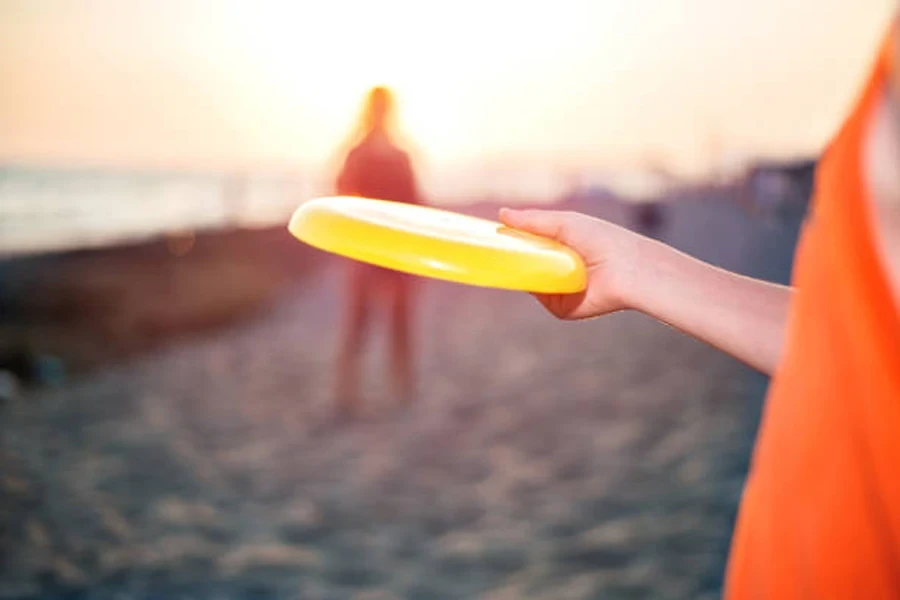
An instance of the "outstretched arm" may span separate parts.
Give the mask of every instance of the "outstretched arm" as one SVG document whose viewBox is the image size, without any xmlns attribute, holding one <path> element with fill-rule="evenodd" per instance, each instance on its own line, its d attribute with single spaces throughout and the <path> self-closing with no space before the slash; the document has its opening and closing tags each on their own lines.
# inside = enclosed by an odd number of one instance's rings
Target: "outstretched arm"
<svg viewBox="0 0 900 600">
<path fill-rule="evenodd" d="M 607 222 L 576 213 L 538 210 L 517 211 L 504 209 L 500 216 L 505 225 L 557 240 L 582 255 L 588 269 L 588 287 L 584 293 L 572 295 L 539 295 L 538 298 L 551 313 L 562 319 L 583 319 L 625 309 L 638 310 L 708 343 L 767 374 L 773 373 L 781 359 L 792 292 L 790 288 L 737 275 L 702 262 L 663 244 Z"/>
<path fill-rule="evenodd" d="M 788 313 L 792 296 L 791 288 L 745 277 L 709 265 L 654 241 L 644 249 L 640 271 L 627 298 L 630 306 L 712 345 L 770 376 L 781 361 Z"/>
</svg>

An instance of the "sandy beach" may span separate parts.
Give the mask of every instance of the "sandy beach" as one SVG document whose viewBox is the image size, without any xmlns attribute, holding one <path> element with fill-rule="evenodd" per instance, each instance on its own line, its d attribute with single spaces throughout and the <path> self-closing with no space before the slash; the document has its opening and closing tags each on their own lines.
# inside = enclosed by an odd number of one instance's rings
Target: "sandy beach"
<svg viewBox="0 0 900 600">
<path fill-rule="evenodd" d="M 288 289 L 270 309 L 241 322 L 90 373 L 56 389 L 32 392 L 0 409 L 0 598 L 416 598 L 668 598 L 717 599 L 734 516 L 744 480 L 766 380 L 725 356 L 641 315 L 625 313 L 586 323 L 564 324 L 552 320 L 526 295 L 425 281 L 419 311 L 419 399 L 410 409 L 395 408 L 379 378 L 381 330 L 376 331 L 368 354 L 371 386 L 363 421 L 337 426 L 330 422 L 332 370 L 340 301 L 340 263 L 326 260 L 323 267 Z M 699 257 L 748 274 L 786 282 L 797 225 L 773 226 L 749 219 L 732 202 L 685 204 L 672 211 L 663 238 Z"/>
</svg>

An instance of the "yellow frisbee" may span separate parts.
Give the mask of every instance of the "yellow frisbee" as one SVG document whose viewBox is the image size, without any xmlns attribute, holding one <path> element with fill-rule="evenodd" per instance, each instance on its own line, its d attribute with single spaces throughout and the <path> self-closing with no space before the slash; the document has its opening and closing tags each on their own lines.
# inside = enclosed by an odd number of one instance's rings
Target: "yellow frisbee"
<svg viewBox="0 0 900 600">
<path fill-rule="evenodd" d="M 545 293 L 577 293 L 586 287 L 585 267 L 580 257 L 570 249 L 552 240 L 505 227 L 501 223 L 435 208 L 359 197 L 335 196 L 310 200 L 299 207 L 290 219 L 289 230 L 296 238 L 316 248 L 370 264 L 417 275 L 477 286 Z"/>
</svg>

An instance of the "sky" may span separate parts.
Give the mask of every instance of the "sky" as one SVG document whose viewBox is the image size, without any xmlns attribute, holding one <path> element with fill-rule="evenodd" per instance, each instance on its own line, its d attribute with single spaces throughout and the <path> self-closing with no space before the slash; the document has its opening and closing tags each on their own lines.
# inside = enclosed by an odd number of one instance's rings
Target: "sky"
<svg viewBox="0 0 900 600">
<path fill-rule="evenodd" d="M 103 1 L 0 0 L 0 162 L 199 167 L 319 167 L 327 162 L 350 129 L 366 88 L 377 83 L 394 86 L 399 102 L 401 124 L 422 163 L 434 171 L 475 171 L 514 164 L 566 169 L 633 167 L 653 163 L 681 173 L 702 173 L 714 165 L 751 156 L 784 157 L 815 154 L 834 131 L 857 91 L 895 7 L 895 0 L 557 0 L 551 3 L 496 0 L 456 0 L 447 3 L 412 0 L 294 2 L 209 0 Z"/>
</svg>

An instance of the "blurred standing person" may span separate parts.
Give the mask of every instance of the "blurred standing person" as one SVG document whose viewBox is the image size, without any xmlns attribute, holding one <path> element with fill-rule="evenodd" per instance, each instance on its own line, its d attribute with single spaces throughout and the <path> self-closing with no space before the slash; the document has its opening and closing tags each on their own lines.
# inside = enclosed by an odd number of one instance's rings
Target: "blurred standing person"
<svg viewBox="0 0 900 600">
<path fill-rule="evenodd" d="M 338 360 L 336 393 L 337 411 L 344 416 L 354 416 L 359 410 L 359 377 L 361 357 L 366 334 L 371 325 L 376 309 L 387 308 L 389 320 L 391 376 L 395 394 L 401 403 L 410 403 L 413 395 L 412 329 L 415 280 L 410 275 L 358 262 L 348 263 L 344 329 Z M 336 182 L 337 194 L 359 196 L 415 204 L 422 204 L 409 154 L 399 144 L 395 118 L 395 101 L 390 89 L 377 86 L 368 92 L 359 122 Z"/>
</svg>

